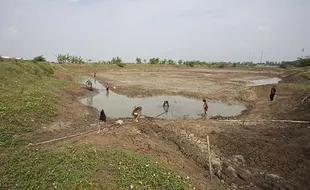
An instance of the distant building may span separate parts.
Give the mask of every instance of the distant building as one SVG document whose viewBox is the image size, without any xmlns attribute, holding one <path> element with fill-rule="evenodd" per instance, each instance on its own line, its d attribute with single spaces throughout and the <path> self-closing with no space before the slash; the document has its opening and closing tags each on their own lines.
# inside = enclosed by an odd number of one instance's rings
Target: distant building
<svg viewBox="0 0 310 190">
<path fill-rule="evenodd" d="M 0 57 L 4 58 L 5 59 L 15 59 L 20 60 L 24 58 L 12 57 L 0 55 Z"/>
</svg>

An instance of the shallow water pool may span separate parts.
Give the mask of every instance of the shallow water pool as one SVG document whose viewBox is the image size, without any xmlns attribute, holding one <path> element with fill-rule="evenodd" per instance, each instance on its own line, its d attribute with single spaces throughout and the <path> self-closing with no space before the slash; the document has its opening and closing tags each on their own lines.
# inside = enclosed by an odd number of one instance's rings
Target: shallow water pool
<svg viewBox="0 0 310 190">
<path fill-rule="evenodd" d="M 281 79 L 277 77 L 275 77 L 271 78 L 263 79 L 251 80 L 252 84 L 247 85 L 249 86 L 257 86 L 271 84 L 277 84 L 280 80 L 281 82 Z"/>
<path fill-rule="evenodd" d="M 90 77 L 84 76 L 80 76 L 75 79 L 80 83 L 84 84 L 88 79 L 92 81 L 93 87 L 99 90 L 99 94 L 95 92 L 90 91 L 86 91 L 86 97 L 81 100 L 82 103 L 86 105 L 91 106 L 99 110 L 104 109 L 107 116 L 112 118 L 127 117 L 132 117 L 131 113 L 135 106 L 143 106 L 142 114 L 148 116 L 154 117 L 160 115 L 159 118 L 177 118 L 181 117 L 198 118 L 204 115 L 203 104 L 202 100 L 191 99 L 181 96 L 156 96 L 144 98 L 131 98 L 121 94 L 114 93 L 112 89 L 107 92 L 104 86 L 95 79 Z M 213 101 L 207 101 L 209 108 L 207 115 L 208 117 L 213 116 L 221 115 L 222 116 L 233 116 L 238 115 L 247 108 L 243 105 L 230 105 L 219 102 Z M 166 114 L 162 104 L 165 100 L 169 101 L 170 106 Z"/>
</svg>

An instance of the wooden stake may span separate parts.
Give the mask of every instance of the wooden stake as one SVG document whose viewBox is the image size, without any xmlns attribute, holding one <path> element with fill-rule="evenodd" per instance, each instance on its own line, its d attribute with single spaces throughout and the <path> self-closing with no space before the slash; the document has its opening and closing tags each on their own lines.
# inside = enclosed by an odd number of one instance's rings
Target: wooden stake
<svg viewBox="0 0 310 190">
<path fill-rule="evenodd" d="M 207 140 L 208 150 L 209 164 L 210 179 L 212 180 L 212 170 L 211 157 L 210 144 L 209 140 L 209 136 L 207 134 Z"/>
</svg>

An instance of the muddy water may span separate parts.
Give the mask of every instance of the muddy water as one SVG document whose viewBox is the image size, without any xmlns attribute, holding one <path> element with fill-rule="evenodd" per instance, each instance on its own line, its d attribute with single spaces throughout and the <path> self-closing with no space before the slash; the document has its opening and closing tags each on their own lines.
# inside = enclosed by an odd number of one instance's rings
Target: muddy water
<svg viewBox="0 0 310 190">
<path fill-rule="evenodd" d="M 271 84 L 277 84 L 280 80 L 281 82 L 281 79 L 276 77 L 272 78 L 262 79 L 255 80 L 251 80 L 252 84 L 247 85 L 249 86 L 257 86 Z"/>
<path fill-rule="evenodd" d="M 198 100 L 187 98 L 180 96 L 156 96 L 144 98 L 130 98 L 124 95 L 117 94 L 113 92 L 113 89 L 110 89 L 108 93 L 104 86 L 94 79 L 90 77 L 84 76 L 77 77 L 77 82 L 84 84 L 89 79 L 93 82 L 93 87 L 99 90 L 99 94 L 95 92 L 86 91 L 86 98 L 82 99 L 81 102 L 86 105 L 94 107 L 99 110 L 104 109 L 108 117 L 114 118 L 125 117 L 131 117 L 131 113 L 135 106 L 139 105 L 143 107 L 142 115 L 150 116 L 154 117 L 164 112 L 163 103 L 166 99 L 170 105 L 168 111 L 160 116 L 160 118 L 175 118 L 182 117 L 197 118 L 204 114 L 203 108 L 203 104 L 202 100 Z M 244 105 L 228 105 L 223 103 L 210 101 L 208 102 L 209 110 L 207 114 L 209 116 L 207 117 L 220 115 L 223 116 L 232 116 L 239 115 L 242 111 L 246 109 Z"/>
</svg>

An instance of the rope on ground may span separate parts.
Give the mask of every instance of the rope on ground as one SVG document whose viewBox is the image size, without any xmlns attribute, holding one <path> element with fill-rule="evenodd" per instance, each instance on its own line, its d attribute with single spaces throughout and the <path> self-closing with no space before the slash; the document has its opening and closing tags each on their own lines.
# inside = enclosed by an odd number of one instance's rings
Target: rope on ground
<svg viewBox="0 0 310 190">
<path fill-rule="evenodd" d="M 166 112 L 166 111 L 156 116 L 155 118 L 157 118 L 162 115 L 168 112 Z"/>
<path fill-rule="evenodd" d="M 94 130 L 92 130 L 80 133 L 67 136 L 54 139 L 50 140 L 37 143 L 30 143 L 29 146 L 36 146 L 45 144 L 54 142 L 66 139 L 80 136 L 85 135 L 91 134 L 92 133 L 98 131 L 100 132 L 100 128 L 98 126 L 98 129 Z M 111 124 L 106 126 L 105 127 L 105 128 L 110 127 L 115 124 Z"/>
<path fill-rule="evenodd" d="M 154 117 L 145 115 L 144 114 L 140 116 L 143 116 L 149 118 L 157 118 L 162 115 L 168 112 L 166 112 L 166 111 Z"/>
<path fill-rule="evenodd" d="M 88 131 L 76 134 L 63 137 L 55 139 L 50 140 L 37 143 L 31 144 L 28 145 L 32 146 L 36 146 L 45 144 L 58 141 L 66 139 L 75 137 L 84 135 L 89 134 L 93 132 L 95 132 L 98 130 L 90 130 L 92 131 Z"/>
</svg>

